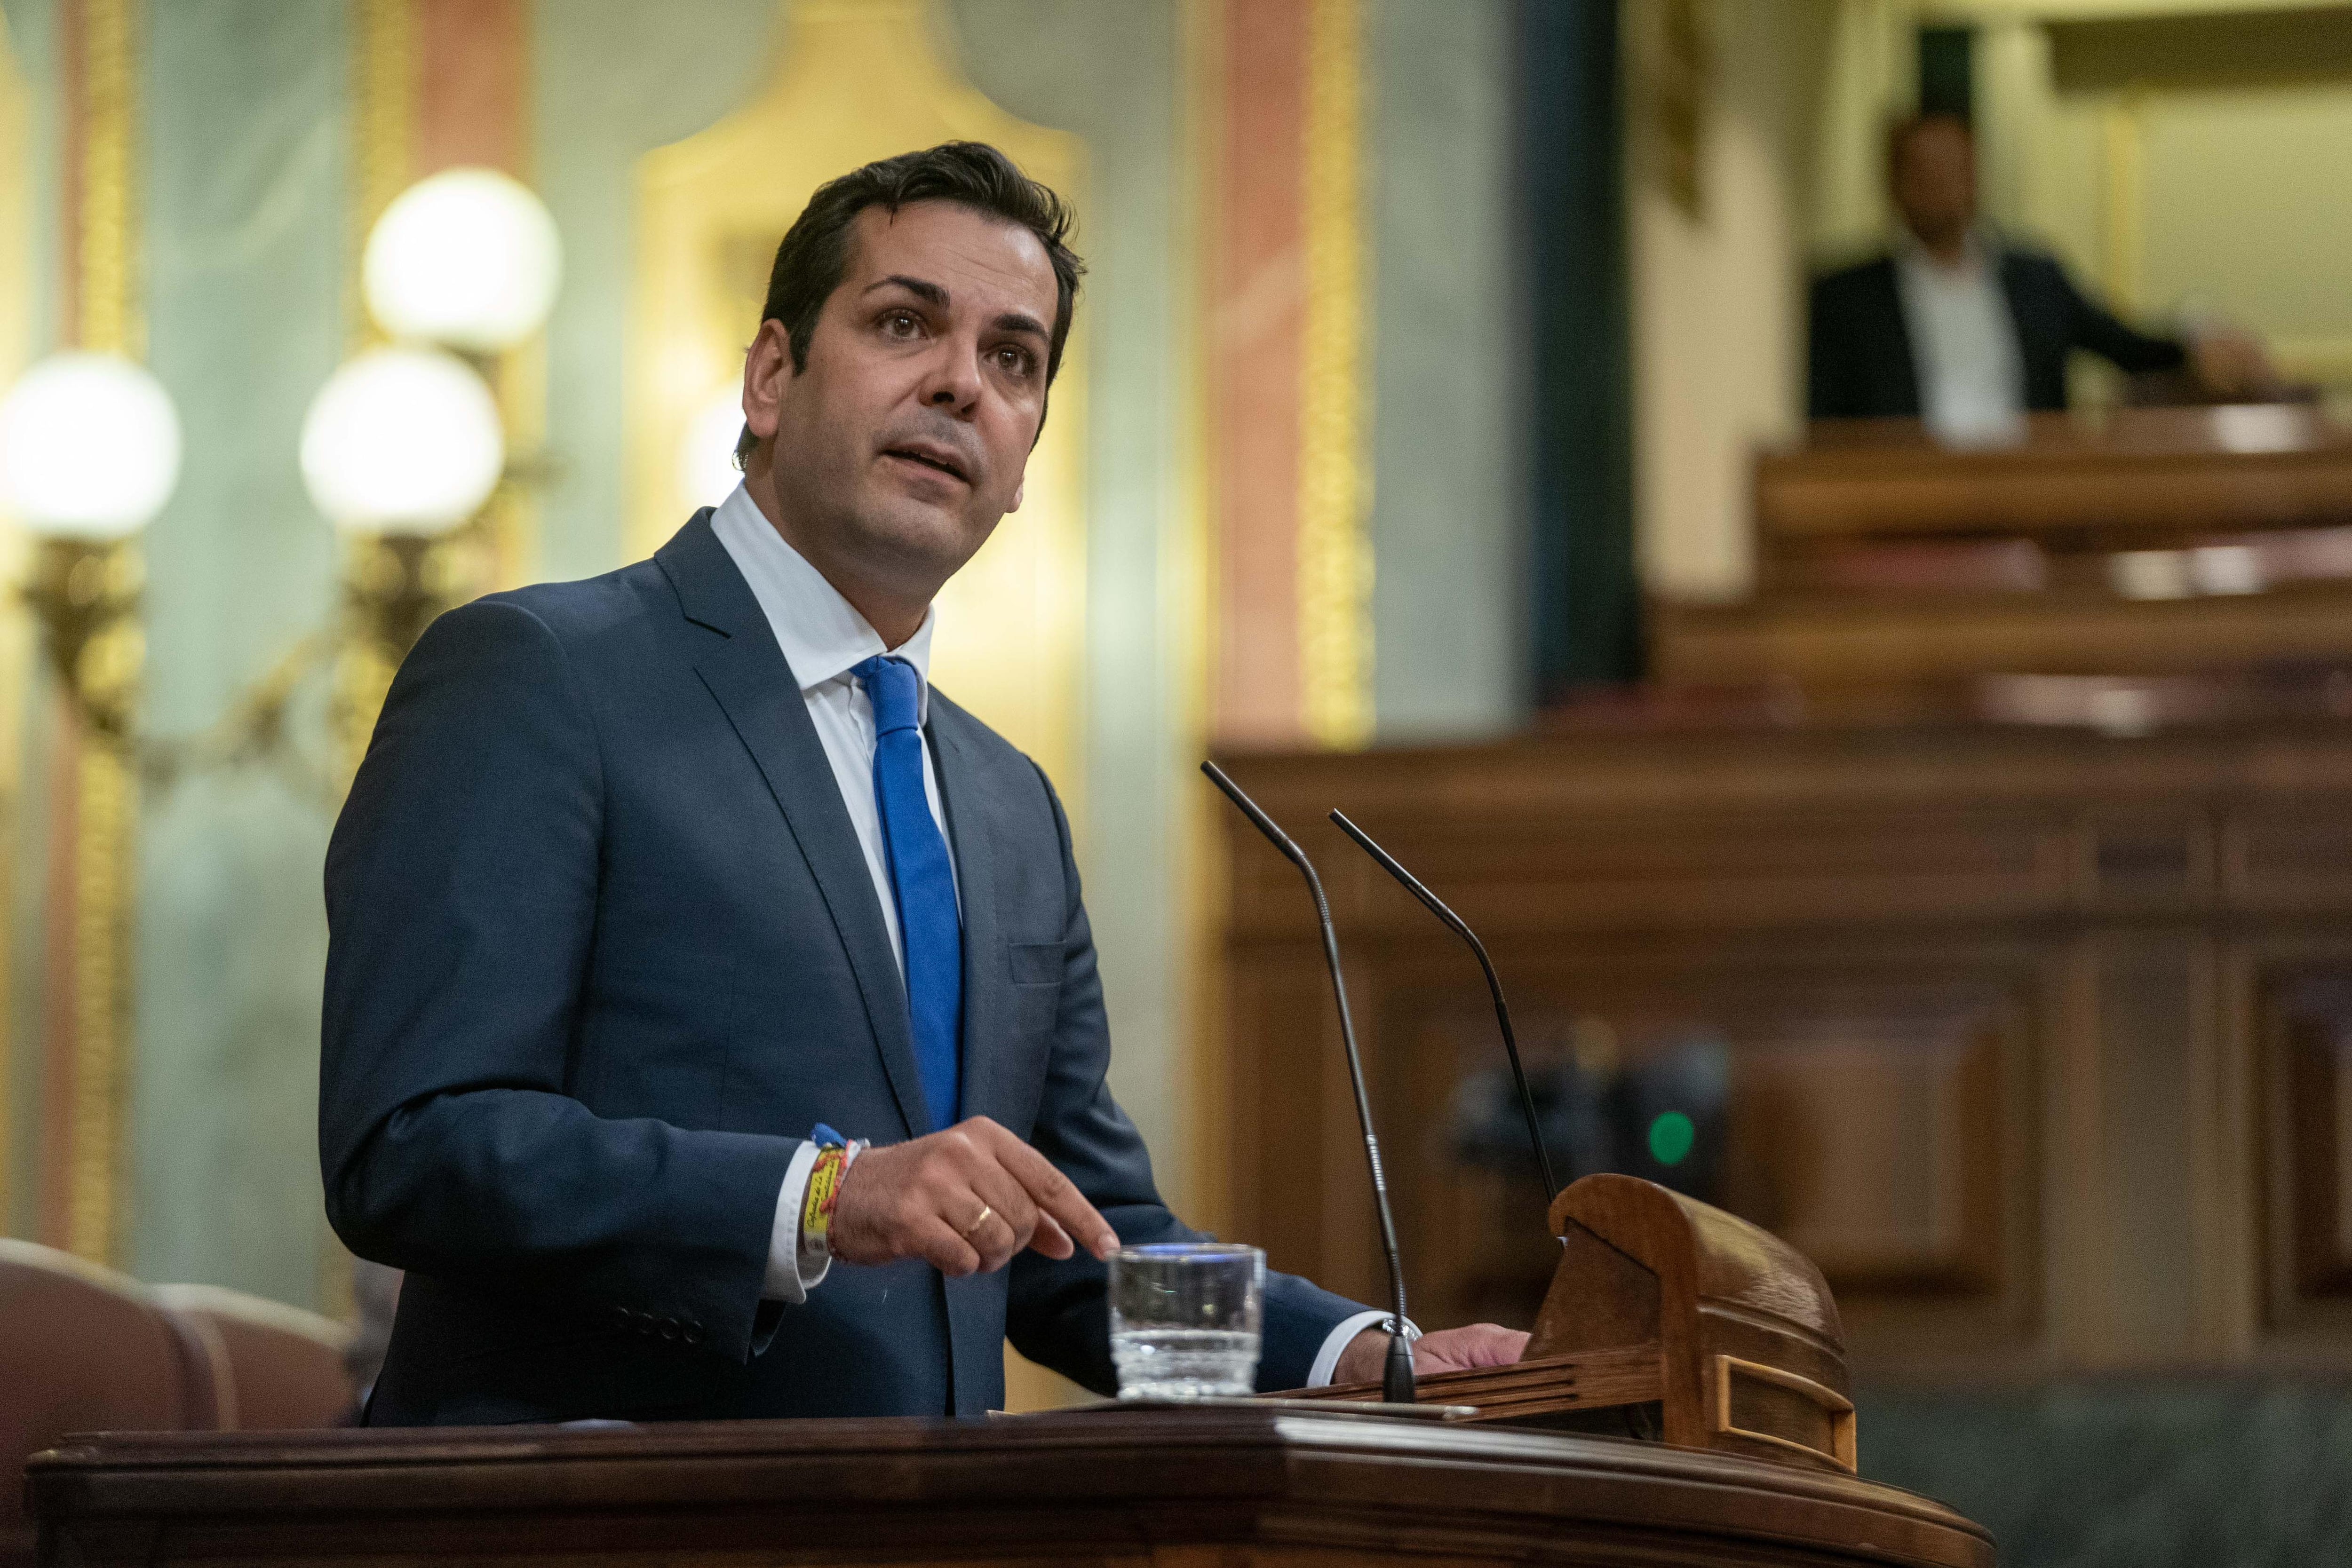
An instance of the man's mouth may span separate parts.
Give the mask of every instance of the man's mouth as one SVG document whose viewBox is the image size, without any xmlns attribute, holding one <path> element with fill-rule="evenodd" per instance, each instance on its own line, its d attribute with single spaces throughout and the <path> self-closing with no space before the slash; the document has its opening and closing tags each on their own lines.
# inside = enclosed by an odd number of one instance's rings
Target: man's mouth
<svg viewBox="0 0 2352 1568">
<path fill-rule="evenodd" d="M 943 449 L 928 446 L 899 445 L 885 449 L 885 455 L 895 457 L 929 467 L 969 484 L 971 480 L 961 459 L 953 454 Z"/>
</svg>

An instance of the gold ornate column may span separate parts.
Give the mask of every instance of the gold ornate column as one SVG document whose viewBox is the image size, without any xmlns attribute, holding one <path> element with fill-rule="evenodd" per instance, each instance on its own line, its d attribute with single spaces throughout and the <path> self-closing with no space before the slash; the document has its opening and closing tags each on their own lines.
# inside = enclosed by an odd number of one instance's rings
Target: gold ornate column
<svg viewBox="0 0 2352 1568">
<path fill-rule="evenodd" d="M 126 1126 L 131 1030 L 131 938 L 139 792 L 128 743 L 136 715 L 143 643 L 135 616 L 141 570 L 133 544 L 44 543 L 37 575 L 56 592 L 69 635 L 51 640 L 60 677 L 53 757 L 47 909 L 43 1235 L 94 1262 L 118 1262 L 127 1228 L 129 1173 Z M 137 358 L 143 352 L 137 150 L 142 0 L 68 0 L 59 8 L 68 99 L 67 316 L 75 347 Z"/>
<path fill-rule="evenodd" d="M 1373 729 L 1371 594 L 1374 559 L 1367 532 L 1372 488 L 1366 432 L 1371 405 L 1366 390 L 1372 367 L 1367 334 L 1368 264 L 1361 214 L 1363 96 L 1362 26 L 1360 0 L 1312 0 L 1308 15 L 1302 197 L 1305 223 L 1306 315 L 1301 349 L 1297 525 L 1297 580 L 1302 718 L 1310 738 L 1326 747 L 1353 748 L 1368 744 Z"/>
<path fill-rule="evenodd" d="M 385 341 L 363 304 L 362 260 L 369 234 L 388 205 L 412 181 L 417 63 L 415 0 L 352 0 L 349 15 L 351 119 L 344 296 L 347 353 L 356 355 Z M 333 678 L 333 721 L 341 781 L 346 786 L 362 756 L 404 647 L 393 648 L 372 635 L 352 635 L 339 640 Z M 397 556 L 384 538 L 346 538 L 345 597 L 352 624 L 363 628 L 372 623 L 367 610 L 378 601 L 415 600 L 421 592 L 423 560 Z"/>
<path fill-rule="evenodd" d="M 31 316 L 31 191 L 35 187 L 29 94 L 14 56 L 5 16 L 0 15 L 0 387 L 10 383 L 29 359 Z M 29 646 L 27 622 L 19 608 L 0 602 L 0 799 L 23 800 L 22 768 Z M 0 1232 L 16 1233 L 26 1218 L 18 1212 L 17 1150 L 22 1134 L 17 1124 L 16 1051 L 20 1043 L 14 1023 L 12 966 L 0 966 Z M 0 886 L 14 887 L 21 838 L 21 810 L 0 819 Z M 0 531 L 0 574 L 14 580 L 20 572 L 21 538 Z M 0 952 L 12 949 L 15 925 L 13 900 L 0 900 Z"/>
</svg>

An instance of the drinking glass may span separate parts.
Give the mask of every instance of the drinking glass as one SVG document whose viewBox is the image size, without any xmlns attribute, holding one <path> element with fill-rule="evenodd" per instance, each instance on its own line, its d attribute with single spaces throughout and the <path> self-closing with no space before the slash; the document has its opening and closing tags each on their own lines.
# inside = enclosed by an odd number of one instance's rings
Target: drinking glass
<svg viewBox="0 0 2352 1568">
<path fill-rule="evenodd" d="M 1260 1353 L 1265 1253 L 1255 1247 L 1215 1243 L 1169 1243 L 1124 1248 L 1109 1261 L 1109 1299 L 1112 1350 L 1122 1399 L 1181 1399 L 1251 1394 Z"/>
</svg>

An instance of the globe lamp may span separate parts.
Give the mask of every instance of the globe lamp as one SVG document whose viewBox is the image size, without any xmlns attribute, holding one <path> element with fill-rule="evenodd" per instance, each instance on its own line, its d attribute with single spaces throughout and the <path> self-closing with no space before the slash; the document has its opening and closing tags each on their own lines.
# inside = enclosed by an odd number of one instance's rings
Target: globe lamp
<svg viewBox="0 0 2352 1568">
<path fill-rule="evenodd" d="M 493 354 L 510 349 L 538 330 L 549 314 L 560 283 L 562 249 L 553 220 L 535 193 L 506 174 L 486 168 L 459 168 L 435 174 L 409 188 L 388 206 L 370 234 L 362 265 L 366 305 L 376 322 L 394 339 L 433 342 L 470 353 Z"/>
<path fill-rule="evenodd" d="M 172 400 L 148 370 L 118 355 L 73 350 L 49 355 L 21 378 L 0 404 L 0 502 L 25 527 L 42 537 L 102 543 L 123 539 L 146 526 L 163 510 L 177 481 L 182 452 L 181 429 Z"/>
<path fill-rule="evenodd" d="M 447 532 L 477 513 L 499 481 L 505 458 L 503 432 L 494 400 L 479 376 L 462 361 L 436 350 L 391 347 L 362 353 L 340 368 L 316 396 L 305 419 L 299 447 L 303 479 L 315 506 L 334 523 L 362 533 L 430 537 Z"/>
</svg>

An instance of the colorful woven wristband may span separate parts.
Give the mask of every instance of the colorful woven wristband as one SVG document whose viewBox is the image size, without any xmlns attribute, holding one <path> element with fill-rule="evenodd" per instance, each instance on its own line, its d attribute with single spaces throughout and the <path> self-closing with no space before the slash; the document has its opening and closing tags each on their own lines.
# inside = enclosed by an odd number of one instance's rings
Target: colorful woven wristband
<svg viewBox="0 0 2352 1568">
<path fill-rule="evenodd" d="M 803 1248 L 819 1259 L 829 1257 L 829 1228 L 841 1186 L 851 1164 L 865 1145 L 860 1142 L 847 1140 L 826 1125 L 819 1124 L 811 1135 L 820 1147 L 807 1181 L 802 1215 L 802 1241 Z"/>
</svg>

